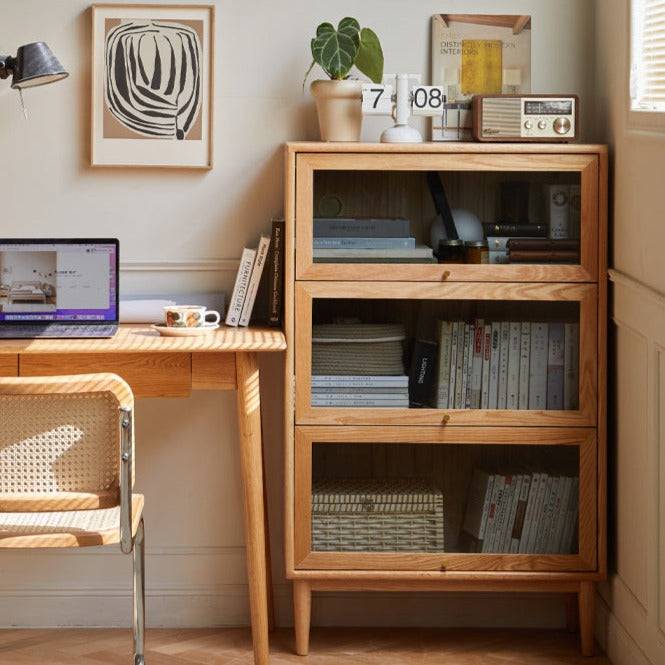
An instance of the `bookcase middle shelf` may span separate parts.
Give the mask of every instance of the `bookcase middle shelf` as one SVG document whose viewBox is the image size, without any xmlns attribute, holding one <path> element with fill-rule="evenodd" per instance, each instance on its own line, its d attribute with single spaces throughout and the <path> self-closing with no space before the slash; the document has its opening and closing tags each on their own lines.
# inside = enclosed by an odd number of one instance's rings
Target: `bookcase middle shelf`
<svg viewBox="0 0 665 665">
<path fill-rule="evenodd" d="M 356 283 L 338 282 L 296 282 L 295 291 L 299 317 L 295 340 L 301 352 L 295 358 L 296 422 L 300 424 L 498 425 L 591 426 L 596 425 L 596 326 L 597 286 L 589 284 L 514 284 L 510 283 L 420 284 L 393 282 Z"/>
</svg>

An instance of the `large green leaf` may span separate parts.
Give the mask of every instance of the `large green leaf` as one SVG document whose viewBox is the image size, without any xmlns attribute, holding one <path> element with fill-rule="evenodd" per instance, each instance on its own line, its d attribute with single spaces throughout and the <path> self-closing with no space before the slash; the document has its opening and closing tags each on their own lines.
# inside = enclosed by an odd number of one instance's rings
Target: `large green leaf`
<svg viewBox="0 0 665 665">
<path fill-rule="evenodd" d="M 331 23 L 323 23 L 318 26 L 316 36 L 311 43 L 312 56 L 315 62 L 320 65 L 332 79 L 342 79 L 346 78 L 355 61 L 360 45 L 360 25 L 356 20 L 350 17 L 346 17 L 339 22 L 337 31 Z"/>
<path fill-rule="evenodd" d="M 375 83 L 382 83 L 383 78 L 384 60 L 383 52 L 381 46 L 378 36 L 369 28 L 363 28 L 360 34 L 360 46 L 355 60 L 355 64 L 357 68 Z"/>
</svg>

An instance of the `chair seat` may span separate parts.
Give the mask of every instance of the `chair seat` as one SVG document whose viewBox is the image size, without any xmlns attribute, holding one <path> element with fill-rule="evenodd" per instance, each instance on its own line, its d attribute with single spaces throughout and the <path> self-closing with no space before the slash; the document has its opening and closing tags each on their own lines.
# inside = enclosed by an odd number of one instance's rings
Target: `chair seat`
<svg viewBox="0 0 665 665">
<path fill-rule="evenodd" d="M 85 547 L 119 543 L 120 505 L 110 508 L 103 509 L 49 512 L 0 512 L 0 548 L 38 548 Z M 140 521 L 144 504 L 144 495 L 134 494 L 132 505 L 132 535 L 135 535 Z"/>
</svg>

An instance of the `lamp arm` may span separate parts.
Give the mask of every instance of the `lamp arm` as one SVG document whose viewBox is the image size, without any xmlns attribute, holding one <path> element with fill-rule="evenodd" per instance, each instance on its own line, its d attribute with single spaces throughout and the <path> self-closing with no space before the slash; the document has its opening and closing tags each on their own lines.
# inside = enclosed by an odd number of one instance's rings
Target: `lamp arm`
<svg viewBox="0 0 665 665">
<path fill-rule="evenodd" d="M 5 79 L 9 77 L 14 67 L 15 62 L 15 58 L 9 55 L 5 56 L 0 55 L 0 79 Z"/>
</svg>

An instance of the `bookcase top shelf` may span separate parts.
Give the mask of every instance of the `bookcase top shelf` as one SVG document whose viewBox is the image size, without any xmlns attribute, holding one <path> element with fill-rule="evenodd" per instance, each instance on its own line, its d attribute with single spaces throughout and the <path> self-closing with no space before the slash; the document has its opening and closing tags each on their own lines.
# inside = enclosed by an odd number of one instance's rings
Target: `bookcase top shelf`
<svg viewBox="0 0 665 665">
<path fill-rule="evenodd" d="M 290 153 L 374 153 L 385 154 L 394 153 L 403 154 L 414 153 L 447 154 L 454 153 L 501 154 L 607 154 L 607 146 L 599 144 L 561 143 L 490 143 L 468 142 L 426 142 L 418 144 L 405 144 L 338 142 L 290 142 L 285 145 Z"/>
</svg>

